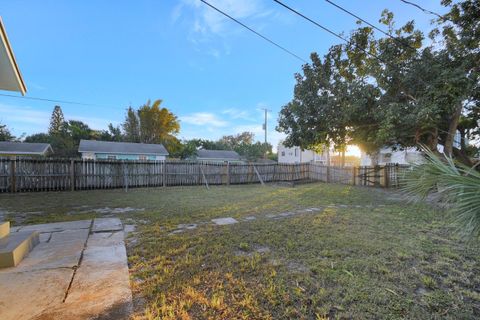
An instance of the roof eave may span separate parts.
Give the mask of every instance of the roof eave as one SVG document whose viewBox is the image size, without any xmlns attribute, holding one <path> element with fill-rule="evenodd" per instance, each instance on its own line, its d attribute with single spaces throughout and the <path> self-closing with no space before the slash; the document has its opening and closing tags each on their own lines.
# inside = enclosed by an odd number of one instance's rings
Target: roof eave
<svg viewBox="0 0 480 320">
<path fill-rule="evenodd" d="M 7 55 L 16 77 L 16 81 L 18 85 L 18 90 L 22 95 L 22 96 L 26 94 L 27 89 L 19 68 L 17 63 L 12 49 L 5 29 L 2 18 L 0 16 L 0 36 L 2 40 L 6 47 Z"/>
</svg>

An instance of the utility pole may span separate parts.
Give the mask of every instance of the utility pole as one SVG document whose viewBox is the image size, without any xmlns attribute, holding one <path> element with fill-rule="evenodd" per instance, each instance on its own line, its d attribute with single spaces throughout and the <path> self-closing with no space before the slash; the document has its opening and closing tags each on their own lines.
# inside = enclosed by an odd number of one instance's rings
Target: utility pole
<svg viewBox="0 0 480 320">
<path fill-rule="evenodd" d="M 268 111 L 272 111 L 266 108 L 262 108 L 260 109 L 264 110 L 264 120 L 263 129 L 265 132 L 265 146 L 267 143 L 267 117 Z M 267 152 L 265 152 L 265 156 L 264 154 L 265 160 L 267 157 Z"/>
<path fill-rule="evenodd" d="M 263 142 L 267 143 L 267 115 L 268 111 L 272 111 L 266 108 L 263 108 L 260 110 L 264 110 L 264 115 L 265 113 L 264 120 L 263 129 L 265 132 L 265 141 Z"/>
</svg>

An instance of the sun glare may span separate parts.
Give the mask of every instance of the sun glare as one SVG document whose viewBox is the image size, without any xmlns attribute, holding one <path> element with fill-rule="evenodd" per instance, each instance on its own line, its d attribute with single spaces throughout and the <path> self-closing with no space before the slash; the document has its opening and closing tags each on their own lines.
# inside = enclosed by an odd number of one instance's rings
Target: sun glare
<svg viewBox="0 0 480 320">
<path fill-rule="evenodd" d="M 349 156 L 361 157 L 361 151 L 359 147 L 355 145 L 348 145 L 347 148 L 346 155 Z"/>
</svg>

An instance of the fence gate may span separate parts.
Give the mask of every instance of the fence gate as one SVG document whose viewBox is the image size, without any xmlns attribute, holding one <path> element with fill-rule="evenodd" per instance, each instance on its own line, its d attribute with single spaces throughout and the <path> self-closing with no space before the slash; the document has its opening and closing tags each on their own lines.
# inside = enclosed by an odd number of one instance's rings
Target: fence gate
<svg viewBox="0 0 480 320">
<path fill-rule="evenodd" d="M 357 177 L 359 180 L 359 185 L 368 186 L 376 186 L 374 187 L 386 186 L 385 179 L 384 180 L 385 174 L 385 167 L 377 166 L 369 167 L 371 166 L 362 166 L 358 168 L 358 173 Z"/>
</svg>

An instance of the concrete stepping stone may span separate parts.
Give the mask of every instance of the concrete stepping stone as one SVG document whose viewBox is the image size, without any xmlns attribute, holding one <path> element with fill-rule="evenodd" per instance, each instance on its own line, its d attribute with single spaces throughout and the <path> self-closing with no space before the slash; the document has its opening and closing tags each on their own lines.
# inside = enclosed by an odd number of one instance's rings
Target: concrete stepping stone
<svg viewBox="0 0 480 320">
<path fill-rule="evenodd" d="M 180 224 L 176 227 L 179 229 L 184 229 L 191 230 L 197 228 L 198 225 L 196 224 Z"/>
<path fill-rule="evenodd" d="M 119 231 L 123 230 L 123 225 L 120 220 L 121 219 L 115 218 L 96 218 L 93 223 L 92 232 L 104 232 Z"/>
<path fill-rule="evenodd" d="M 215 223 L 217 225 L 228 225 L 237 223 L 239 222 L 235 219 L 230 217 L 225 217 L 227 218 L 222 218 L 212 219 L 211 221 Z"/>
</svg>

